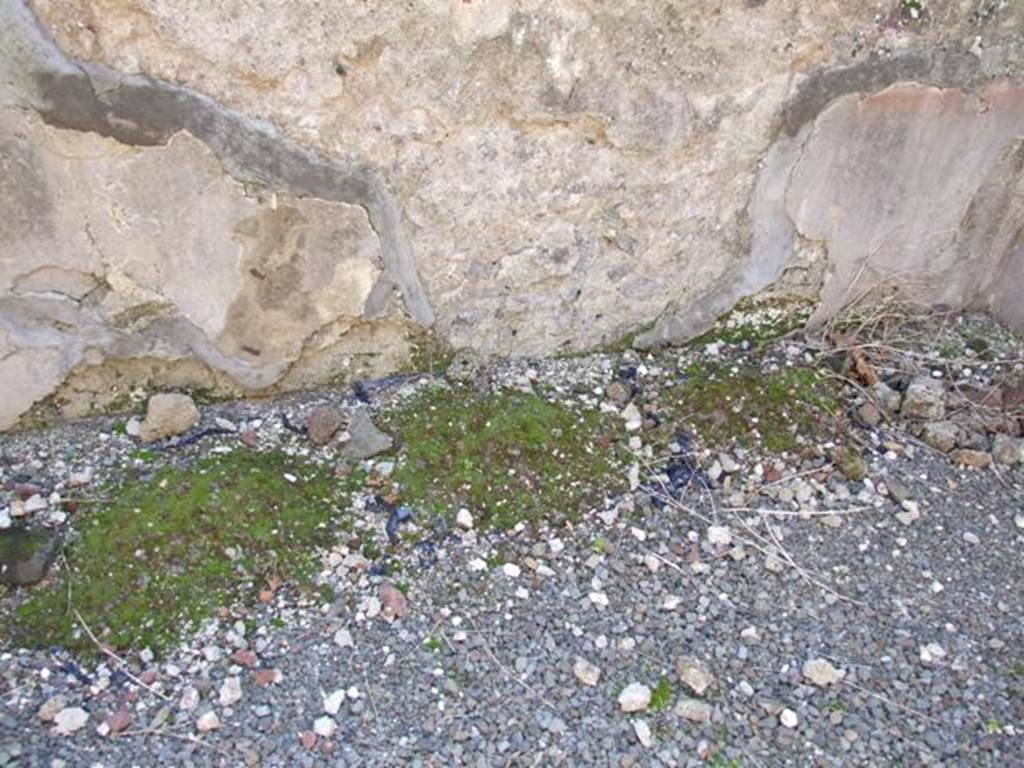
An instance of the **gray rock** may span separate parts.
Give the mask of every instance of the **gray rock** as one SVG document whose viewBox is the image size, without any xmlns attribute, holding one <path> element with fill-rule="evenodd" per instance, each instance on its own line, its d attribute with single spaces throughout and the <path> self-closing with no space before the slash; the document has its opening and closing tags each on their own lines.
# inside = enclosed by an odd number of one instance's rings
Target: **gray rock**
<svg viewBox="0 0 1024 768">
<path fill-rule="evenodd" d="M 574 675 L 578 681 L 587 686 L 596 686 L 601 676 L 601 672 L 599 668 L 582 657 L 576 657 L 573 668 Z"/>
<path fill-rule="evenodd" d="M 887 413 L 894 414 L 900 410 L 902 399 L 901 394 L 883 382 L 878 382 L 869 389 L 870 394 L 881 409 Z"/>
<path fill-rule="evenodd" d="M 832 454 L 832 458 L 836 465 L 845 477 L 850 480 L 855 482 L 863 480 L 868 475 L 868 466 L 858 450 L 849 445 L 836 448 Z"/>
<path fill-rule="evenodd" d="M 70 707 L 64 709 L 57 713 L 54 719 L 55 726 L 54 733 L 58 735 L 70 735 L 84 727 L 89 718 L 89 713 L 79 707 Z"/>
<path fill-rule="evenodd" d="M 618 696 L 618 703 L 621 711 L 628 713 L 645 710 L 648 706 L 650 702 L 652 693 L 650 688 L 642 683 L 635 682 L 626 686 Z"/>
<path fill-rule="evenodd" d="M 340 411 L 334 407 L 325 405 L 315 408 L 306 419 L 307 435 L 311 443 L 315 446 L 323 446 L 331 440 L 341 427 L 344 422 L 344 418 Z"/>
<path fill-rule="evenodd" d="M 695 722 L 708 722 L 712 719 L 713 709 L 709 703 L 697 699 L 689 698 L 682 698 L 677 704 L 674 709 L 674 713 L 679 717 Z"/>
<path fill-rule="evenodd" d="M 709 687 L 715 683 L 715 677 L 700 660 L 690 656 L 684 656 L 677 661 L 676 668 L 680 680 L 698 696 L 702 696 Z"/>
<path fill-rule="evenodd" d="M 1012 466 L 1017 464 L 1024 463 L 1024 440 L 1006 435 L 1002 434 L 998 434 L 993 438 L 992 449 L 992 455 L 995 462 L 1006 465 Z"/>
<path fill-rule="evenodd" d="M 360 460 L 369 458 L 388 450 L 392 447 L 393 441 L 391 437 L 376 427 L 366 409 L 359 409 L 353 414 L 348 430 L 350 437 L 341 450 L 341 455 L 345 458 L 353 460 Z"/>
<path fill-rule="evenodd" d="M 954 461 L 962 465 L 978 469 L 982 469 L 991 465 L 993 459 L 992 455 L 986 451 L 973 450 L 969 449 L 957 449 L 950 454 L 950 458 Z"/>
<path fill-rule="evenodd" d="M 922 441 L 939 451 L 948 452 L 956 447 L 959 430 L 956 424 L 950 421 L 933 421 L 924 425 L 921 435 Z"/>
<path fill-rule="evenodd" d="M 0 582 L 12 586 L 27 586 L 39 582 L 45 575 L 59 549 L 60 539 L 56 533 L 46 530 L 28 530 L 16 528 L 0 531 Z"/>
<path fill-rule="evenodd" d="M 37 711 L 37 715 L 42 722 L 52 722 L 58 713 L 67 707 L 67 698 L 62 694 L 57 694 L 48 699 Z"/>
<path fill-rule="evenodd" d="M 988 437 L 984 430 L 965 429 L 961 429 L 958 435 L 957 442 L 958 447 L 974 451 L 988 452 L 990 446 Z"/>
<path fill-rule="evenodd" d="M 905 418 L 933 421 L 941 421 L 945 415 L 945 387 L 942 382 L 929 377 L 921 376 L 913 380 L 908 387 L 902 401 L 900 412 Z"/>
<path fill-rule="evenodd" d="M 828 660 L 821 658 L 817 658 L 806 661 L 802 668 L 802 673 L 804 677 L 818 687 L 825 688 L 838 682 L 843 678 L 844 673 L 833 666 Z"/>
<path fill-rule="evenodd" d="M 181 434 L 199 423 L 201 414 L 190 396 L 178 393 L 159 393 L 149 398 L 145 418 L 139 429 L 139 440 L 144 443 L 154 442 Z"/>
</svg>

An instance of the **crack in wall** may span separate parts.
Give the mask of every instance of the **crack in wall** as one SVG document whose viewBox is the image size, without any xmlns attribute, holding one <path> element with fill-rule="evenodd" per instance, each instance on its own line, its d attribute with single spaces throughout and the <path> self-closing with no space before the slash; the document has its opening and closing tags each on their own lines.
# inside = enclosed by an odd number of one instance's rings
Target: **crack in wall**
<svg viewBox="0 0 1024 768">
<path fill-rule="evenodd" d="M 285 139 L 274 125 L 242 115 L 193 90 L 143 75 L 124 74 L 98 64 L 79 62 L 66 56 L 43 28 L 23 0 L 0 0 L 0 104 L 34 110 L 43 120 L 54 127 L 95 133 L 132 146 L 164 145 L 174 134 L 184 130 L 208 145 L 231 175 L 241 182 L 259 182 L 288 194 L 362 206 L 379 240 L 385 268 L 367 299 L 364 317 L 370 319 L 384 314 L 391 293 L 397 288 L 412 319 L 421 326 L 433 325 L 435 314 L 421 282 L 406 230 L 402 208 L 378 173 L 367 164 L 328 160 Z"/>
</svg>

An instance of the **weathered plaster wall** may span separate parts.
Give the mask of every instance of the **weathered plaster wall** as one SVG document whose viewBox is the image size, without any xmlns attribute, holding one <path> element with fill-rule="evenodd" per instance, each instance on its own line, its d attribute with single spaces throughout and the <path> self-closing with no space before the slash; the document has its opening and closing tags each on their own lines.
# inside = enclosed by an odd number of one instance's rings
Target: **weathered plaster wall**
<svg viewBox="0 0 1024 768">
<path fill-rule="evenodd" d="M 540 354 L 598 346 L 653 322 L 639 345 L 684 341 L 740 298 L 791 275 L 824 275 L 802 286 L 822 299 L 819 321 L 870 284 L 897 276 L 925 299 L 992 309 L 1011 322 L 1024 323 L 1017 290 L 994 273 L 1021 278 L 1022 29 L 1024 10 L 1013 3 L 932 0 L 923 20 L 912 20 L 897 2 L 807 3 L 796 0 L 701 0 L 684 3 L 500 0 L 393 3 L 220 0 L 0 0 L 0 388 L 0 427 L 12 425 L 33 403 L 52 394 L 72 414 L 134 382 L 188 384 L 232 391 L 267 390 L 392 370 L 407 356 L 410 337 L 429 327 L 448 343 L 500 354 Z"/>
</svg>

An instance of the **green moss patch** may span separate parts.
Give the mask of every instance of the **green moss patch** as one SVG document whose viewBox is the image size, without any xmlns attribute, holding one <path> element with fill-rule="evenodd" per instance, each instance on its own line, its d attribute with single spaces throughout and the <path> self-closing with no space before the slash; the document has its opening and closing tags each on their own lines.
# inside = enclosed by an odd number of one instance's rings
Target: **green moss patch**
<svg viewBox="0 0 1024 768">
<path fill-rule="evenodd" d="M 161 649 L 191 624 L 209 616 L 216 607 L 253 593 L 272 579 L 306 581 L 318 567 L 317 547 L 331 543 L 338 527 L 347 527 L 348 496 L 359 478 L 336 481 L 328 470 L 279 453 L 239 452 L 203 459 L 186 469 L 162 469 L 151 480 L 131 482 L 104 492 L 113 501 L 81 522 L 81 534 L 67 549 L 67 566 L 57 563 L 52 581 L 28 595 L 15 611 L 12 631 L 17 642 L 35 646 L 58 644 L 89 655 L 96 650 L 75 619 L 75 610 L 108 646 Z"/>
<path fill-rule="evenodd" d="M 791 451 L 799 447 L 798 436 L 811 440 L 829 433 L 833 430 L 841 408 L 837 386 L 822 373 L 812 368 L 796 367 L 767 371 L 750 364 L 694 363 L 687 367 L 680 385 L 671 389 L 663 406 L 670 429 L 683 426 L 697 434 L 705 444 L 715 447 L 725 447 L 732 444 L 748 447 L 758 446 L 769 452 Z M 672 439 L 667 431 L 664 438 Z"/>
<path fill-rule="evenodd" d="M 814 308 L 809 302 L 798 298 L 752 298 L 740 301 L 733 310 L 717 320 L 709 330 L 692 341 L 688 346 L 699 346 L 719 342 L 734 344 L 748 343 L 758 348 L 778 339 L 805 325 Z"/>
<path fill-rule="evenodd" d="M 398 434 L 404 447 L 394 474 L 404 503 L 451 518 L 462 505 L 471 510 L 478 526 L 508 529 L 523 521 L 562 521 L 576 518 L 586 507 L 599 503 L 605 493 L 618 485 L 623 473 L 618 467 L 614 437 L 622 429 L 596 411 L 576 411 L 533 394 L 506 392 L 479 394 L 470 388 L 430 389 L 387 420 L 388 429 Z"/>
</svg>

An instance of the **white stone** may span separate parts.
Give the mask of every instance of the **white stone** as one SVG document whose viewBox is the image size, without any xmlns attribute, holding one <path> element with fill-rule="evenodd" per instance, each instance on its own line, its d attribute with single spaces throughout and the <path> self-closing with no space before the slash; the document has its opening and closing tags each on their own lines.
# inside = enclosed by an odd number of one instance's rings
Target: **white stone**
<svg viewBox="0 0 1024 768">
<path fill-rule="evenodd" d="M 732 536 L 730 528 L 726 526 L 713 525 L 708 528 L 707 533 L 708 540 L 712 545 L 729 546 L 732 542 Z"/>
<path fill-rule="evenodd" d="M 456 522 L 459 527 L 468 530 L 472 529 L 474 526 L 474 518 L 467 508 L 460 508 L 457 513 Z"/>
<path fill-rule="evenodd" d="M 41 494 L 34 494 L 24 501 L 24 512 L 26 515 L 40 512 L 48 508 L 48 502 Z"/>
<path fill-rule="evenodd" d="M 677 702 L 673 712 L 678 716 L 693 722 L 708 722 L 712 719 L 713 710 L 712 706 L 707 702 L 692 698 L 684 697 Z"/>
<path fill-rule="evenodd" d="M 341 628 L 336 631 L 333 637 L 333 640 L 336 646 L 340 648 L 350 648 L 354 646 L 353 636 L 347 628 Z"/>
<path fill-rule="evenodd" d="M 190 711 L 194 709 L 198 706 L 200 699 L 200 693 L 194 686 L 186 686 L 182 691 L 178 704 L 179 708 L 184 711 Z"/>
<path fill-rule="evenodd" d="M 517 565 L 513 563 L 503 563 L 502 568 L 503 573 L 506 577 L 514 579 L 517 578 L 521 575 L 521 568 Z"/>
<path fill-rule="evenodd" d="M 633 719 L 633 726 L 635 734 L 640 744 L 645 748 L 650 748 L 654 743 L 652 731 L 648 723 L 642 719 Z"/>
<path fill-rule="evenodd" d="M 200 422 L 200 413 L 191 397 L 181 393 L 159 393 L 149 398 L 145 419 L 140 427 L 139 437 L 142 442 L 153 442 L 181 434 Z"/>
<path fill-rule="evenodd" d="M 634 491 L 640 486 L 640 465 L 637 463 L 633 463 L 629 468 L 627 475 L 628 482 L 630 491 Z"/>
<path fill-rule="evenodd" d="M 381 613 L 382 605 L 380 598 L 375 595 L 368 595 L 362 603 L 364 616 L 369 619 L 373 619 Z"/>
<path fill-rule="evenodd" d="M 921 662 L 927 665 L 935 664 L 943 660 L 946 656 L 946 651 L 942 646 L 935 642 L 931 642 L 922 646 L 919 653 Z"/>
<path fill-rule="evenodd" d="M 828 660 L 821 658 L 815 658 L 805 662 L 802 668 L 803 676 L 819 687 L 824 688 L 839 682 L 844 676 L 844 672 L 834 667 Z"/>
<path fill-rule="evenodd" d="M 681 682 L 691 689 L 694 694 L 701 697 L 714 683 L 716 678 L 699 659 L 689 656 L 683 656 L 676 662 L 676 670 Z"/>
<path fill-rule="evenodd" d="M 781 711 L 779 717 L 780 723 L 785 727 L 789 729 L 796 728 L 799 722 L 797 714 L 793 710 L 786 708 Z"/>
<path fill-rule="evenodd" d="M 639 430 L 642 425 L 642 417 L 639 410 L 635 404 L 631 402 L 622 409 L 621 416 L 625 422 L 625 427 L 627 431 L 634 431 Z"/>
<path fill-rule="evenodd" d="M 196 722 L 196 728 L 201 733 L 209 732 L 221 728 L 221 722 L 217 714 L 213 711 L 208 711 L 200 716 Z"/>
<path fill-rule="evenodd" d="M 241 700 L 243 696 L 240 677 L 236 676 L 232 676 L 225 679 L 219 690 L 219 697 L 218 701 L 221 706 L 229 706 Z"/>
<path fill-rule="evenodd" d="M 609 603 L 609 600 L 606 594 L 602 592 L 590 592 L 588 596 L 591 603 L 600 608 L 608 607 Z"/>
<path fill-rule="evenodd" d="M 618 703 L 621 711 L 628 713 L 645 710 L 649 705 L 652 693 L 649 687 L 641 683 L 633 682 L 626 686 L 618 696 Z"/>
<path fill-rule="evenodd" d="M 93 476 L 93 472 L 92 468 L 88 467 L 80 471 L 72 472 L 69 476 L 68 485 L 72 487 L 78 487 L 88 485 L 92 480 Z"/>
<path fill-rule="evenodd" d="M 11 527 L 13 523 L 9 508 L 5 507 L 0 509 L 0 530 L 6 529 Z"/>
<path fill-rule="evenodd" d="M 325 738 L 330 738 L 334 734 L 338 727 L 336 722 L 332 717 L 326 716 L 318 717 L 314 722 L 313 729 L 316 734 Z"/>
<path fill-rule="evenodd" d="M 662 603 L 662 610 L 669 611 L 674 611 L 681 605 L 683 598 L 677 595 L 667 595 Z"/>
<path fill-rule="evenodd" d="M 476 557 L 468 561 L 467 566 L 471 572 L 481 572 L 487 570 L 487 563 L 481 558 Z"/>
<path fill-rule="evenodd" d="M 574 674 L 577 680 L 583 684 L 589 686 L 596 686 L 601 676 L 601 670 L 595 665 L 581 657 L 576 657 L 573 669 Z"/>
<path fill-rule="evenodd" d="M 343 689 L 339 689 L 330 694 L 323 699 L 323 708 L 326 713 L 330 715 L 337 715 L 346 697 L 346 693 Z"/>
<path fill-rule="evenodd" d="M 64 710 L 60 710 L 53 719 L 54 728 L 53 732 L 59 736 L 67 736 L 84 727 L 89 720 L 89 714 L 80 707 L 70 707 Z"/>
</svg>

